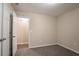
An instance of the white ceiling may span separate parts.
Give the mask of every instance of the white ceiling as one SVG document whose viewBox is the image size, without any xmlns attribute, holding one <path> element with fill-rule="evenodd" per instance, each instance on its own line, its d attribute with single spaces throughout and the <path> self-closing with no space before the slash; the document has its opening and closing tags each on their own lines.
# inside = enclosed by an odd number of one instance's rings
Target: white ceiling
<svg viewBox="0 0 79 59">
<path fill-rule="evenodd" d="M 18 11 L 23 12 L 29 12 L 40 13 L 49 15 L 53 16 L 57 16 L 62 14 L 66 12 L 74 9 L 79 7 L 79 4 L 77 3 L 62 3 L 64 4 L 60 3 L 21 3 L 19 4 L 12 4 L 16 12 Z"/>
</svg>

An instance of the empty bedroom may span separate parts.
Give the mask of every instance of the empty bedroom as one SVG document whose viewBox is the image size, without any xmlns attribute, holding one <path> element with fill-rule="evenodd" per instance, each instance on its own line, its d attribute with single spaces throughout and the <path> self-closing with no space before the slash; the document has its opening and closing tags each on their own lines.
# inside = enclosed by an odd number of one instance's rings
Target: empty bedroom
<svg viewBox="0 0 79 59">
<path fill-rule="evenodd" d="M 79 27 L 78 25 L 79 19 L 78 21 L 79 17 L 79 4 L 73 3 L 69 4 L 65 3 L 67 4 L 62 3 L 60 4 L 53 3 L 55 4 L 45 3 L 25 3 L 21 4 L 17 3 L 18 4 L 13 4 L 14 9 L 16 13 L 18 16 L 19 17 L 29 18 L 30 19 L 29 24 L 29 34 L 30 32 L 28 40 L 29 44 L 29 48 L 24 48 L 17 50 L 16 56 L 17 55 L 24 55 L 28 56 L 32 55 L 31 56 L 35 55 L 40 56 L 38 55 L 44 56 L 42 55 L 48 56 L 53 55 L 51 56 L 56 55 L 79 55 L 79 49 L 78 45 L 79 47 L 78 41 L 79 43 L 79 30 L 78 32 Z"/>
<path fill-rule="evenodd" d="M 0 34 L 1 32 L 0 38 L 3 38 L 0 41 L 0 55 L 3 56 L 79 56 L 79 3 L 0 3 L 0 8 L 1 6 L 0 13 Z M 7 22 L 6 20 L 7 18 Z M 9 35 L 9 39 L 8 37 Z"/>
</svg>

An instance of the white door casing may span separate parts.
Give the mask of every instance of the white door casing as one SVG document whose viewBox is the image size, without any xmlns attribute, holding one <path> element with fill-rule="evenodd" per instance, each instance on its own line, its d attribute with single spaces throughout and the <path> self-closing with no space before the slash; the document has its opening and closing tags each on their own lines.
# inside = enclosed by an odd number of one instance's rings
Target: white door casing
<svg viewBox="0 0 79 59">
<path fill-rule="evenodd" d="M 16 53 L 17 47 L 17 17 L 15 12 L 13 10 L 13 37 L 14 35 L 13 40 L 13 57 Z"/>
</svg>

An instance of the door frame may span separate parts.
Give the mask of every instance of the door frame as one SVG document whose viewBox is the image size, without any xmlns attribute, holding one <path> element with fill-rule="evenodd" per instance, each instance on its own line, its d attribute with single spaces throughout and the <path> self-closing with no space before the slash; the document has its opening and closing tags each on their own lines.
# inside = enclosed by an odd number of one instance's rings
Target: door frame
<svg viewBox="0 0 79 59">
<path fill-rule="evenodd" d="M 30 48 L 30 33 L 33 31 L 29 28 L 32 27 L 30 25 L 31 21 L 30 23 L 31 19 L 29 17 L 28 20 L 29 18 L 28 25 L 28 48 Z"/>
<path fill-rule="evenodd" d="M 10 44 L 9 42 L 10 48 L 10 56 L 14 55 L 13 54 L 13 14 L 11 12 L 10 17 L 10 24 L 9 22 L 10 26 L 9 37 L 9 38 Z"/>
<path fill-rule="evenodd" d="M 28 27 L 28 32 L 26 32 L 27 36 L 25 37 L 28 37 L 27 42 L 24 42 L 28 44 L 28 48 L 30 48 L 30 32 L 31 34 L 30 27 L 30 20 L 32 20 L 28 17 L 17 17 L 19 22 L 20 20 L 18 19 L 23 18 L 28 19 L 28 25 L 27 29 Z M 19 43 L 18 43 L 16 44 L 21 44 Z"/>
<path fill-rule="evenodd" d="M 13 13 L 11 13 L 10 16 L 10 29 L 9 27 L 10 31 L 9 33 L 10 45 L 10 56 L 13 56 L 13 38 L 16 36 L 13 36 L 13 19 L 14 21 L 13 17 Z M 30 48 L 29 44 L 30 46 L 30 32 L 31 34 L 30 27 L 30 20 L 32 19 L 28 18 L 29 19 L 28 24 L 28 34 L 27 32 L 28 36 L 28 43 L 27 41 L 28 45 L 28 48 Z M 18 16 L 18 18 L 19 18 L 19 17 Z"/>
</svg>

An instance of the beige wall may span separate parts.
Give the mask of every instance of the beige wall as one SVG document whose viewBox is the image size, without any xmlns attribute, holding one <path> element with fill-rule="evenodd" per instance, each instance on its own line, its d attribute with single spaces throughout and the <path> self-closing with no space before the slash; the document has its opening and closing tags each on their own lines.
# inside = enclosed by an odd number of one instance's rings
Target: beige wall
<svg viewBox="0 0 79 59">
<path fill-rule="evenodd" d="M 40 14 L 32 13 L 22 13 L 24 12 L 20 13 L 22 12 L 18 12 L 16 13 L 20 16 L 18 17 L 26 17 L 30 18 L 30 33 L 29 42 L 29 46 L 30 48 L 35 47 L 45 46 L 52 45 L 56 43 L 56 18 L 54 17 L 49 16 Z"/>
<path fill-rule="evenodd" d="M 79 53 L 79 8 L 74 10 L 73 10 L 58 17 L 57 24 L 57 30 L 58 38 L 57 36 L 58 41 L 57 39 L 58 44 L 59 44 L 72 50 L 78 53 Z"/>
<path fill-rule="evenodd" d="M 17 38 L 17 44 L 27 44 L 28 42 L 28 22 L 24 20 L 22 20 L 22 19 L 18 17 L 18 27 L 17 25 L 18 28 L 17 35 L 18 33 Z"/>
</svg>

